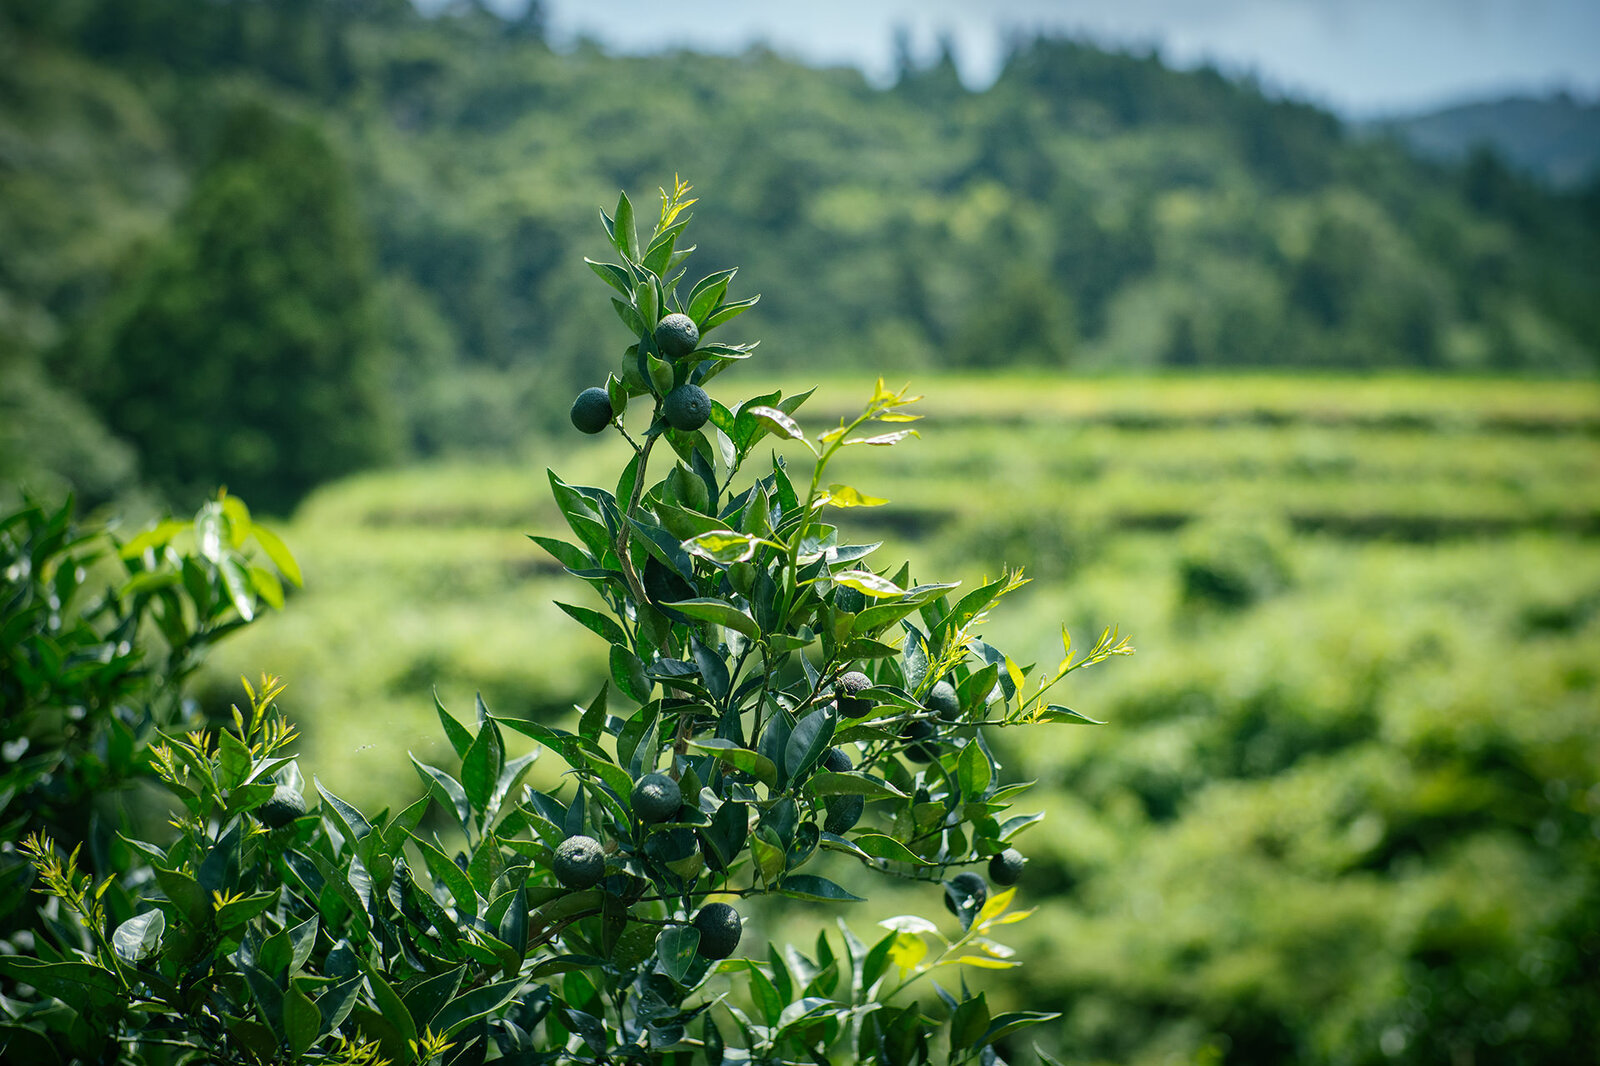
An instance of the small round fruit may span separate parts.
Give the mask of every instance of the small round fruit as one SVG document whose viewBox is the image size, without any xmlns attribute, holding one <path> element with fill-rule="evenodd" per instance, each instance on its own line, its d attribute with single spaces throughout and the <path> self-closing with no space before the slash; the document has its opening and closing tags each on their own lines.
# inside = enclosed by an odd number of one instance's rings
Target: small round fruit
<svg viewBox="0 0 1600 1066">
<path fill-rule="evenodd" d="M 704 905 L 690 923 L 700 932 L 700 940 L 697 951 L 702 957 L 713 960 L 725 959 L 735 951 L 742 934 L 742 920 L 737 911 L 726 903 L 715 902 Z"/>
<path fill-rule="evenodd" d="M 970 871 L 960 873 L 946 882 L 945 905 L 952 914 L 957 913 L 956 900 L 970 899 L 973 911 L 980 910 L 987 901 L 989 887 L 979 874 Z"/>
<path fill-rule="evenodd" d="M 652 773 L 644 776 L 636 783 L 631 793 L 630 802 L 635 813 L 644 822 L 657 823 L 666 821 L 676 816 L 683 805 L 680 785 L 665 774 Z"/>
<path fill-rule="evenodd" d="M 865 798 L 860 795 L 829 796 L 825 803 L 826 815 L 823 828 L 827 832 L 839 835 L 854 827 L 864 814 Z"/>
<path fill-rule="evenodd" d="M 662 318 L 654 331 L 654 338 L 657 348 L 670 359 L 680 358 L 693 352 L 698 345 L 701 333 L 692 318 L 682 313 L 671 313 Z"/>
<path fill-rule="evenodd" d="M 605 388 L 591 387 L 582 391 L 575 400 L 571 408 L 570 417 L 574 427 L 587 434 L 596 434 L 602 432 L 612 421 L 614 414 L 609 395 Z"/>
<path fill-rule="evenodd" d="M 592 887 L 604 877 L 605 861 L 602 847 L 598 841 L 586 835 L 575 835 L 563 841 L 556 849 L 552 866 L 556 878 L 564 887 L 574 890 L 583 890 Z"/>
<path fill-rule="evenodd" d="M 853 614 L 859 613 L 866 607 L 866 597 L 864 593 L 857 589 L 844 585 L 837 585 L 834 590 L 833 601 L 835 607 L 840 611 Z"/>
<path fill-rule="evenodd" d="M 287 825 L 307 813 L 307 807 L 304 799 L 298 791 L 286 784 L 278 784 L 270 798 L 254 810 L 257 816 L 267 827 L 275 829 Z"/>
<path fill-rule="evenodd" d="M 1026 860 L 1020 852 L 1013 848 L 1008 848 L 992 857 L 988 866 L 989 877 L 996 885 L 1009 886 L 1016 884 L 1022 873 Z"/>
<path fill-rule="evenodd" d="M 933 711 L 943 720 L 952 721 L 959 717 L 962 709 L 959 697 L 954 687 L 948 681 L 940 680 L 934 685 L 925 698 L 924 706 Z"/>
<path fill-rule="evenodd" d="M 937 741 L 932 739 L 937 731 L 931 722 L 918 720 L 908 724 L 902 734 L 904 739 L 912 742 L 905 748 L 905 754 L 914 761 L 924 763 L 931 762 L 938 758 L 939 748 Z"/>
<path fill-rule="evenodd" d="M 853 769 L 853 761 L 847 752 L 838 747 L 829 747 L 820 760 L 821 767 L 829 772 L 840 773 L 847 772 Z"/>
<path fill-rule="evenodd" d="M 663 411 L 667 421 L 672 428 L 682 431 L 696 431 L 708 421 L 711 410 L 709 395 L 702 388 L 691 383 L 685 383 L 673 389 L 665 398 Z"/>
<path fill-rule="evenodd" d="M 866 716 L 873 709 L 873 704 L 867 699 L 857 694 L 872 686 L 872 682 L 863 672 L 851 671 L 841 675 L 835 683 L 835 691 L 839 712 L 846 717 L 858 719 Z"/>
</svg>

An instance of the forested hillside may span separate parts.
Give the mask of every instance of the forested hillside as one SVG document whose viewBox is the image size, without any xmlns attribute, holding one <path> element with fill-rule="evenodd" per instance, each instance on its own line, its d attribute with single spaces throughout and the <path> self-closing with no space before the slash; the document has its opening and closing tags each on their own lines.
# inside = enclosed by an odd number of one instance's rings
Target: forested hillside
<svg viewBox="0 0 1600 1066">
<path fill-rule="evenodd" d="M 566 55 L 547 47 L 537 13 L 507 21 L 470 4 L 426 20 L 402 0 L 258 3 L 205 0 L 0 1 L 0 333 L 6 412 L 0 474 L 107 496 L 141 478 L 180 496 L 221 480 L 281 511 L 321 478 L 387 458 L 510 446 L 554 419 L 614 358 L 593 303 L 579 299 L 596 202 L 625 187 L 644 199 L 679 172 L 717 207 L 699 220 L 702 270 L 743 255 L 742 291 L 769 291 L 758 318 L 778 366 L 883 370 L 1025 366 L 1086 372 L 1208 367 L 1373 368 L 1589 374 L 1600 357 L 1600 198 L 1539 192 L 1487 158 L 1460 169 L 1412 160 L 1395 147 L 1348 135 L 1333 116 L 1206 71 L 1176 73 L 1151 55 L 1109 53 L 1068 39 L 1021 40 L 991 89 L 964 90 L 948 57 L 878 90 L 852 70 L 812 70 L 758 49 L 736 58 L 680 53 L 617 59 L 585 45 Z M 163 404 L 213 420 L 175 441 Z M 311 162 L 287 170 L 278 143 Z M 127 382 L 141 382 L 141 402 L 124 404 Z"/>
</svg>

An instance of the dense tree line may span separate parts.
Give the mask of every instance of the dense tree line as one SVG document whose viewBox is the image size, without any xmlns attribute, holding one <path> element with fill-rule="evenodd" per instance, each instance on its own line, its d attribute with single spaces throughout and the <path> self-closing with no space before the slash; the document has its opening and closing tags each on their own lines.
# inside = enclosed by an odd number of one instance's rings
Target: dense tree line
<svg viewBox="0 0 1600 1066">
<path fill-rule="evenodd" d="M 53 351 L 57 386 L 80 392 L 133 301 L 165 299 L 144 260 L 150 248 L 183 243 L 235 109 L 245 104 L 281 113 L 328 145 L 356 206 L 351 228 L 375 260 L 353 303 L 372 300 L 403 454 L 507 446 L 560 415 L 566 398 L 604 351 L 599 318 L 574 298 L 570 265 L 591 251 L 583 206 L 613 187 L 650 188 L 680 171 L 724 206 L 700 223 L 703 260 L 723 261 L 740 234 L 751 287 L 774 292 L 761 311 L 783 345 L 777 366 L 868 364 L 881 368 L 1026 366 L 1093 371 L 1244 367 L 1592 373 L 1599 335 L 1596 193 L 1548 194 L 1487 155 L 1456 168 L 1414 160 L 1393 143 L 1351 135 L 1333 115 L 1210 70 L 1174 71 L 1156 53 L 1120 53 L 1061 38 L 1017 38 L 995 85 L 976 93 L 961 86 L 949 48 L 926 66 L 904 54 L 897 84 L 880 90 L 852 70 L 809 70 L 757 47 L 740 56 L 609 57 L 588 41 L 563 54 L 548 47 L 538 5 L 512 18 L 467 1 L 425 18 L 403 0 L 172 0 L 132 5 L 99 0 L 5 0 L 0 11 L 12 37 L 0 116 L 23 147 L 74 133 L 98 140 L 95 154 L 48 171 L 11 170 L 0 181 L 36 185 L 30 207 L 0 207 L 0 231 L 37 230 L 42 269 L 14 246 L 0 253 L 0 289 L 50 328 L 9 331 L 26 360 Z M 247 156 L 235 161 L 242 183 L 270 199 L 277 183 Z M 147 474 L 169 486 L 190 476 L 148 453 Z M 223 324 L 202 318 L 190 324 L 202 349 L 207 334 Z M 299 473 L 284 503 L 322 476 Z M 111 424 L 113 400 L 102 387 L 97 404 Z M 238 477 L 226 462 L 200 476 Z M 71 195 L 78 179 L 108 186 Z"/>
</svg>

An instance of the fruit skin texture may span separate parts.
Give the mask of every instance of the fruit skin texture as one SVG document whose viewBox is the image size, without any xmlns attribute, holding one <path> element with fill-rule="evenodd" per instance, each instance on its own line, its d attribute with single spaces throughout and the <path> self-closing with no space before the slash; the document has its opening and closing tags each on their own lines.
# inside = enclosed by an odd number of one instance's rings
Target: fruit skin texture
<svg viewBox="0 0 1600 1066">
<path fill-rule="evenodd" d="M 996 885 L 1007 886 L 1015 885 L 1021 876 L 1026 859 L 1017 849 L 1008 848 L 991 858 L 988 868 L 990 878 Z"/>
<path fill-rule="evenodd" d="M 933 762 L 939 755 L 939 746 L 937 742 L 928 738 L 933 738 L 937 730 L 930 722 L 918 720 L 908 724 L 902 734 L 905 740 L 918 742 L 909 745 L 905 750 L 907 757 L 915 761 L 924 763 Z"/>
<path fill-rule="evenodd" d="M 667 422 L 675 429 L 682 431 L 696 431 L 708 421 L 711 409 L 709 396 L 702 388 L 691 383 L 685 383 L 673 389 L 665 398 L 663 409 Z"/>
<path fill-rule="evenodd" d="M 931 688 L 924 701 L 924 706 L 938 714 L 941 719 L 951 722 L 959 717 L 962 710 L 959 697 L 953 685 L 941 679 Z"/>
<path fill-rule="evenodd" d="M 604 388 L 591 387 L 582 391 L 575 400 L 571 408 L 570 417 L 574 427 L 587 434 L 596 434 L 602 432 L 612 421 L 614 414 L 608 393 Z"/>
<path fill-rule="evenodd" d="M 871 711 L 873 706 L 870 701 L 856 694 L 871 686 L 871 681 L 865 674 L 858 671 L 850 671 L 840 676 L 835 684 L 836 701 L 841 714 L 846 717 L 858 719 L 864 717 Z"/>
<path fill-rule="evenodd" d="M 971 897 L 974 911 L 980 910 L 987 901 L 988 895 L 988 887 L 981 875 L 970 871 L 958 874 L 947 882 L 949 889 L 954 891 L 956 897 Z M 945 895 L 945 907 L 953 914 L 958 912 L 949 890 Z"/>
<path fill-rule="evenodd" d="M 287 825 L 307 812 L 307 806 L 300 793 L 287 784 L 279 784 L 270 799 L 255 809 L 256 816 L 267 826 L 274 829 Z"/>
<path fill-rule="evenodd" d="M 605 861 L 602 847 L 598 841 L 591 837 L 583 835 L 575 835 L 562 842 L 556 850 L 552 867 L 557 879 L 564 887 L 574 890 L 587 889 L 598 883 L 604 875 Z"/>
<path fill-rule="evenodd" d="M 657 348 L 670 359 L 680 358 L 693 352 L 698 345 L 700 338 L 700 331 L 692 319 L 687 315 L 679 313 L 672 313 L 663 317 L 655 329 L 653 335 Z"/>
<path fill-rule="evenodd" d="M 853 769 L 853 761 L 847 752 L 838 747 L 830 747 L 824 754 L 820 761 L 821 768 L 830 772 L 838 773 L 847 772 Z"/>
<path fill-rule="evenodd" d="M 665 775 L 658 773 L 644 775 L 635 785 L 630 796 L 631 807 L 641 820 L 648 823 L 659 823 L 673 818 L 682 806 L 682 794 L 678 783 Z"/>
<path fill-rule="evenodd" d="M 839 835 L 854 827 L 864 813 L 865 798 L 860 795 L 829 796 L 825 801 L 826 815 L 823 828 L 827 832 Z"/>
<path fill-rule="evenodd" d="M 727 958 L 735 951 L 742 935 L 742 919 L 733 907 L 725 903 L 714 902 L 705 905 L 695 916 L 691 923 L 702 935 L 696 952 L 707 959 L 718 960 Z"/>
</svg>

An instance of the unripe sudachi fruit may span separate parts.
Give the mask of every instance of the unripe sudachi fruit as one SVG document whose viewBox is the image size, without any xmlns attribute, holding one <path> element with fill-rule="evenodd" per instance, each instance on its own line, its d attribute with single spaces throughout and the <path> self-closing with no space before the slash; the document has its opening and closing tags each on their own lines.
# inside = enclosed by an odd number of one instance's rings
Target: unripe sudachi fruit
<svg viewBox="0 0 1600 1066">
<path fill-rule="evenodd" d="M 552 869 L 557 879 L 564 887 L 574 890 L 583 890 L 592 887 L 600 881 L 604 875 L 605 862 L 603 848 L 597 840 L 585 835 L 575 835 L 563 841 L 556 849 Z"/>
<path fill-rule="evenodd" d="M 690 922 L 701 934 L 697 952 L 706 959 L 718 960 L 727 958 L 735 951 L 742 935 L 742 918 L 731 905 L 720 902 L 706 903 Z"/>
<path fill-rule="evenodd" d="M 630 803 L 636 815 L 644 822 L 653 823 L 668 821 L 677 815 L 683 804 L 680 785 L 665 774 L 652 773 L 644 776 L 633 787 L 630 798 Z"/>
<path fill-rule="evenodd" d="M 681 313 L 672 313 L 663 317 L 655 329 L 653 335 L 657 348 L 669 359 L 676 359 L 687 355 L 694 351 L 700 341 L 700 331 L 691 317 Z"/>
<path fill-rule="evenodd" d="M 614 413 L 609 395 L 606 389 L 599 387 L 591 387 L 582 391 L 575 400 L 570 411 L 570 417 L 574 427 L 587 434 L 596 434 L 602 432 L 612 421 Z"/>
<path fill-rule="evenodd" d="M 851 671 L 840 675 L 835 684 L 835 696 L 840 714 L 846 717 L 859 719 L 866 716 L 873 709 L 873 704 L 867 699 L 857 694 L 872 686 L 872 681 L 861 671 Z"/>
<path fill-rule="evenodd" d="M 989 877 L 996 885 L 1009 886 L 1016 884 L 1022 874 L 1026 859 L 1016 848 L 1008 848 L 992 857 L 988 866 Z"/>
<path fill-rule="evenodd" d="M 691 431 L 699 429 L 708 421 L 711 411 L 709 395 L 701 388 L 693 383 L 685 383 L 674 388 L 664 399 L 663 414 L 671 427 L 681 431 Z"/>
<path fill-rule="evenodd" d="M 924 706 L 933 711 L 943 720 L 952 721 L 960 717 L 962 708 L 958 693 L 952 684 L 944 680 L 940 680 L 931 688 L 924 701 Z"/>
</svg>

